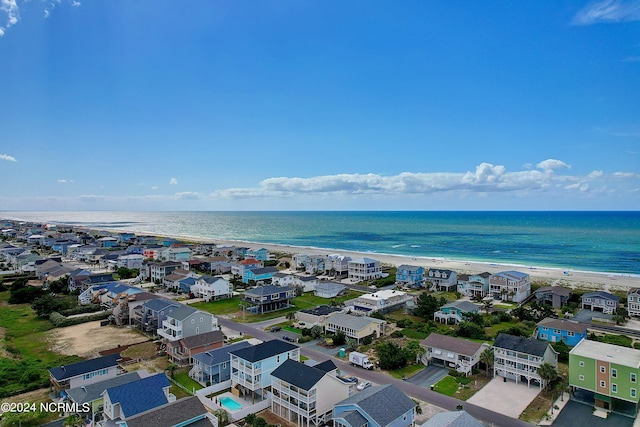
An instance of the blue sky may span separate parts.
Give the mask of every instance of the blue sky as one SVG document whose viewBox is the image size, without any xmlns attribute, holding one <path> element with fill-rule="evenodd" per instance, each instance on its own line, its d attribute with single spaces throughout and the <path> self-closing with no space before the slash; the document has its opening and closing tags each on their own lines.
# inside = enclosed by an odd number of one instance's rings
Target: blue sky
<svg viewBox="0 0 640 427">
<path fill-rule="evenodd" d="M 383 210 L 640 210 L 640 0 L 522 2 L 506 1 L 188 1 L 0 0 L 0 210 Z"/>
</svg>

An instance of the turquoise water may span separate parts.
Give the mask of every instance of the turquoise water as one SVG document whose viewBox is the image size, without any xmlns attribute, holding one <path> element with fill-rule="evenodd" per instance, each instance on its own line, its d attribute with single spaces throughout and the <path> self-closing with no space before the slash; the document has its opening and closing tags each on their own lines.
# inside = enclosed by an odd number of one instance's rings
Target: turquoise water
<svg viewBox="0 0 640 427">
<path fill-rule="evenodd" d="M 185 237 L 270 243 L 341 250 L 404 255 L 414 257 L 439 258 L 544 267 L 623 274 L 640 274 L 640 212 L 0 212 L 0 217 L 45 222 L 82 225 L 87 227 L 116 229 L 147 234 L 171 235 Z"/>
<path fill-rule="evenodd" d="M 220 404 L 230 410 L 235 411 L 242 409 L 242 405 L 234 400 L 228 397 L 224 397 L 219 400 Z"/>
</svg>

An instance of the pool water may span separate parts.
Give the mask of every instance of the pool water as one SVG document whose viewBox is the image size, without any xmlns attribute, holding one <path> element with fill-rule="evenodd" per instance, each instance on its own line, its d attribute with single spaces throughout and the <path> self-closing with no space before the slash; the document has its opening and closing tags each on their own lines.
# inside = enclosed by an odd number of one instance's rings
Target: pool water
<svg viewBox="0 0 640 427">
<path fill-rule="evenodd" d="M 221 405 L 225 407 L 230 410 L 240 410 L 242 407 L 242 405 L 234 400 L 228 397 L 222 397 L 219 401 Z"/>
</svg>

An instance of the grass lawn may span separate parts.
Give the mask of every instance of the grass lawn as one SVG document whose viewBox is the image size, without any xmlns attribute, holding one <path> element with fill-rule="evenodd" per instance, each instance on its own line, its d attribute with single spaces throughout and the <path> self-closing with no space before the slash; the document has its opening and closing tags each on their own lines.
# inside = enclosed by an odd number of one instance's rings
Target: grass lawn
<svg viewBox="0 0 640 427">
<path fill-rule="evenodd" d="M 241 311 L 240 305 L 241 301 L 240 297 L 235 296 L 229 299 L 225 299 L 216 301 L 206 302 L 198 302 L 189 305 L 195 308 L 211 313 L 215 315 L 222 314 L 230 314 L 235 313 Z"/>
<path fill-rule="evenodd" d="M 422 364 L 417 363 L 417 364 L 408 365 L 400 369 L 389 371 L 389 374 L 395 378 L 399 379 L 403 377 L 408 378 L 425 368 L 426 367 Z"/>
<path fill-rule="evenodd" d="M 182 372 L 175 371 L 173 379 L 180 384 L 190 391 L 195 390 L 199 390 L 203 388 L 203 386 L 188 376 L 188 371 Z"/>
<path fill-rule="evenodd" d="M 453 376 L 446 376 L 437 383 L 436 383 L 434 387 L 434 391 L 449 396 L 454 396 L 458 390 L 460 385 Z"/>
</svg>

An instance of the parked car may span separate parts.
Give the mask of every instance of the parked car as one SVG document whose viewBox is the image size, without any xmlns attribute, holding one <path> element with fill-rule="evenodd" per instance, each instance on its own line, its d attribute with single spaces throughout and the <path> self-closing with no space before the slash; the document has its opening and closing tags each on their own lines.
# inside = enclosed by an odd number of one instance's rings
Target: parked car
<svg viewBox="0 0 640 427">
<path fill-rule="evenodd" d="M 372 385 L 373 384 L 369 381 L 365 380 L 366 381 L 362 381 L 357 387 L 357 390 L 361 391 Z"/>
<path fill-rule="evenodd" d="M 358 383 L 358 381 L 359 381 L 357 377 L 346 377 L 348 378 L 344 378 L 348 381 L 354 383 Z"/>
<path fill-rule="evenodd" d="M 297 342 L 297 339 L 292 337 L 290 337 L 286 335 L 285 335 L 281 338 L 285 341 L 291 342 L 293 343 Z"/>
<path fill-rule="evenodd" d="M 270 328 L 270 332 L 279 332 L 281 329 L 281 327 L 279 326 L 273 326 Z"/>
</svg>

